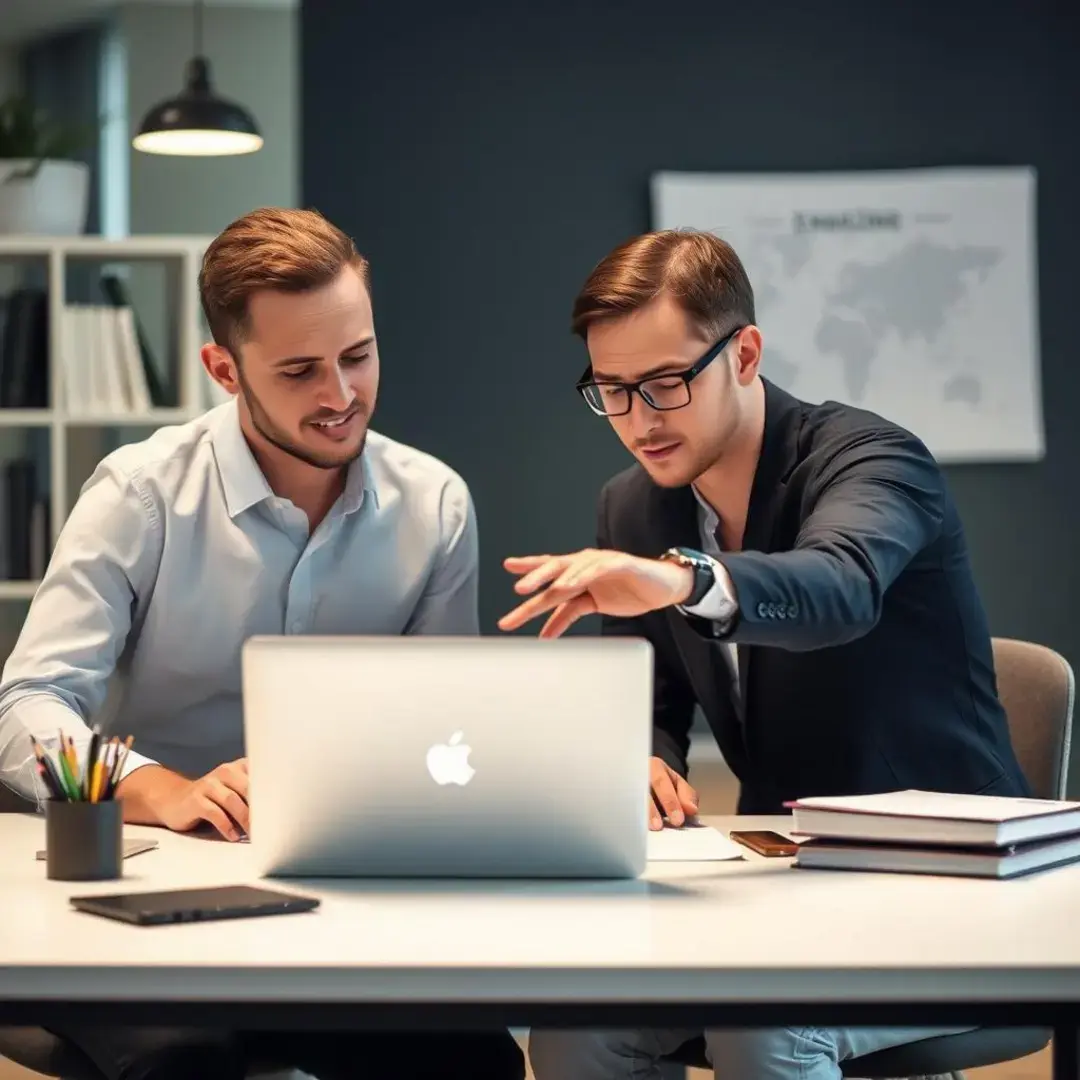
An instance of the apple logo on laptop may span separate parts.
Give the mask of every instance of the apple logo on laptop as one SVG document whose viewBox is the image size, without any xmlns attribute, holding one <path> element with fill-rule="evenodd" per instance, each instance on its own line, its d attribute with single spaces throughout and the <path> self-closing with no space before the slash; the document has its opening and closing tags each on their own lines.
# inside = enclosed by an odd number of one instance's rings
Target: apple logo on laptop
<svg viewBox="0 0 1080 1080">
<path fill-rule="evenodd" d="M 475 774 L 475 770 L 467 760 L 472 748 L 462 742 L 464 732 L 458 731 L 444 744 L 435 744 L 428 750 L 426 761 L 428 771 L 437 784 L 442 785 L 453 784 L 463 786 L 469 783 Z"/>
</svg>

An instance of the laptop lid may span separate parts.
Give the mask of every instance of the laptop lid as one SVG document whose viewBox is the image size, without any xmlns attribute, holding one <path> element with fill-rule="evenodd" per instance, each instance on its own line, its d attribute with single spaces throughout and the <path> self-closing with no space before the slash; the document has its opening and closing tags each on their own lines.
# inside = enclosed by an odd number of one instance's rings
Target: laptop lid
<svg viewBox="0 0 1080 1080">
<path fill-rule="evenodd" d="M 281 876 L 635 877 L 644 869 L 652 711 L 652 646 L 644 640 L 572 636 L 552 641 L 523 637 L 366 637 L 284 636 L 249 638 L 242 655 L 245 736 L 250 775 L 251 847 L 261 873 Z"/>
</svg>

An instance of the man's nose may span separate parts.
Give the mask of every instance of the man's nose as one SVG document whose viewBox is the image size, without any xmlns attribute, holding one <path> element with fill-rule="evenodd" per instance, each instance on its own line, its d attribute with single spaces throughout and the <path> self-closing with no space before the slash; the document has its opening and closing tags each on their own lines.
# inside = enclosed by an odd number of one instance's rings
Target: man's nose
<svg viewBox="0 0 1080 1080">
<path fill-rule="evenodd" d="M 631 397 L 630 416 L 631 429 L 637 438 L 644 437 L 659 428 L 661 420 L 660 413 L 645 401 L 639 393 L 633 393 Z"/>
<path fill-rule="evenodd" d="M 335 366 L 325 384 L 323 405 L 338 412 L 343 411 L 351 405 L 355 398 L 355 394 L 348 381 L 345 371 L 339 366 Z"/>
</svg>

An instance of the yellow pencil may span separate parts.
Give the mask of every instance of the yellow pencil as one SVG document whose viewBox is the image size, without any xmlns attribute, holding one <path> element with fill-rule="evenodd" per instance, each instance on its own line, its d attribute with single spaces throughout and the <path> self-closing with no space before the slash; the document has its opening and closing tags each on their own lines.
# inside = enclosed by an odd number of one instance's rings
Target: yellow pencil
<svg viewBox="0 0 1080 1080">
<path fill-rule="evenodd" d="M 90 801 L 97 803 L 101 790 L 101 784 L 103 773 L 103 762 L 99 759 L 94 765 L 91 779 L 90 792 Z"/>
</svg>

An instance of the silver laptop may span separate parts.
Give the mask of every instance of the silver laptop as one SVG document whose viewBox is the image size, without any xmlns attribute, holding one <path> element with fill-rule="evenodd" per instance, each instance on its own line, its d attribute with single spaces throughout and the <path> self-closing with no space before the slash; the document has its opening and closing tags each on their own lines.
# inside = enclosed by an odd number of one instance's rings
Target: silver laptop
<svg viewBox="0 0 1080 1080">
<path fill-rule="evenodd" d="M 242 653 L 244 724 L 250 778 L 251 846 L 260 873 L 269 876 L 593 878 L 633 878 L 643 871 L 646 858 L 648 774 L 652 718 L 652 647 L 644 640 L 576 637 L 548 641 L 523 637 L 362 637 L 284 636 L 250 638 Z"/>
</svg>

